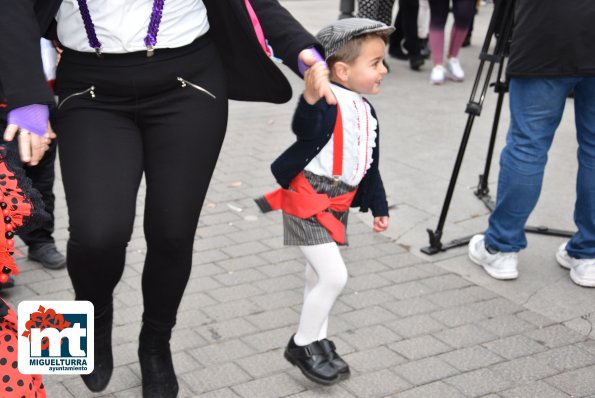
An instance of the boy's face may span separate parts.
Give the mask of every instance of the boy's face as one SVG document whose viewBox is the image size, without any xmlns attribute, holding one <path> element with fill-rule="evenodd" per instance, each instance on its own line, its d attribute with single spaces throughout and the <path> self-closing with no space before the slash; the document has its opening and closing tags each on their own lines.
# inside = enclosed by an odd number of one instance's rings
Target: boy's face
<svg viewBox="0 0 595 398">
<path fill-rule="evenodd" d="M 383 63 L 385 51 L 385 42 L 379 37 L 370 37 L 363 42 L 360 50 L 360 54 L 355 61 L 347 66 L 347 79 L 343 84 L 348 88 L 356 92 L 363 94 L 377 94 L 380 90 L 381 81 L 388 71 Z"/>
</svg>

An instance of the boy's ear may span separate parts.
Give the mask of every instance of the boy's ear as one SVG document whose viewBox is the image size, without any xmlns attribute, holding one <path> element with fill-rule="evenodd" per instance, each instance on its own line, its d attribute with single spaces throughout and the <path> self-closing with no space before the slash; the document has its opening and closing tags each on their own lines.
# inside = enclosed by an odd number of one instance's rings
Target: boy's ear
<svg viewBox="0 0 595 398">
<path fill-rule="evenodd" d="M 349 74 L 349 70 L 350 68 L 348 64 L 344 62 L 340 61 L 336 62 L 333 66 L 333 72 L 337 79 L 343 82 L 347 81 Z"/>
</svg>

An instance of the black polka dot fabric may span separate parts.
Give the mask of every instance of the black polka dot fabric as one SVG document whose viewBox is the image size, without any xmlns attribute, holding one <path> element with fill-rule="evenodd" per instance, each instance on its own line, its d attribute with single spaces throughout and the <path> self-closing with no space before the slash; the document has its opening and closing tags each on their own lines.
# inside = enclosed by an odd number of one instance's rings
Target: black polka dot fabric
<svg viewBox="0 0 595 398">
<path fill-rule="evenodd" d="M 41 398 L 46 398 L 46 392 L 40 375 L 23 375 L 18 370 L 18 356 L 17 351 L 18 345 L 17 328 L 17 317 L 13 310 L 0 298 L 0 309 L 4 309 L 0 313 L 5 315 L 0 315 L 0 376 L 0 397 Z"/>
<path fill-rule="evenodd" d="M 358 8 L 357 17 L 362 18 L 366 18 L 382 22 L 389 26 L 392 26 L 392 13 L 393 7 L 395 0 L 358 0 Z"/>
</svg>

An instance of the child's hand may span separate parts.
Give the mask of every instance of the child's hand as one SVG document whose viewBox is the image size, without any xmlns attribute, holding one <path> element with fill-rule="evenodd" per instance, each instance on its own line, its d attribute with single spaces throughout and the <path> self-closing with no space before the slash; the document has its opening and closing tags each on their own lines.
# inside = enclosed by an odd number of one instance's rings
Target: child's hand
<svg viewBox="0 0 595 398">
<path fill-rule="evenodd" d="M 373 228 L 374 232 L 381 232 L 385 231 L 388 227 L 389 223 L 389 217 L 387 216 L 384 216 L 380 217 L 374 217 Z"/>
<path fill-rule="evenodd" d="M 324 96 L 324 90 L 321 88 L 328 86 L 329 76 L 329 71 L 325 62 L 321 61 L 311 66 L 304 74 L 304 79 L 305 87 L 303 95 L 305 100 L 308 104 L 313 105 L 321 98 Z"/>
</svg>

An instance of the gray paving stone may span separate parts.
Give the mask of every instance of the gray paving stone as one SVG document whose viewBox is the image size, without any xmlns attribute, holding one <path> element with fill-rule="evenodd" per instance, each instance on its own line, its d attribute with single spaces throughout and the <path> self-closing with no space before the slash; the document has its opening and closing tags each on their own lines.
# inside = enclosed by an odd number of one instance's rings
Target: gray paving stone
<svg viewBox="0 0 595 398">
<path fill-rule="evenodd" d="M 422 296 L 428 295 L 434 291 L 427 286 L 417 281 L 409 282 L 398 284 L 383 288 L 382 290 L 390 294 L 394 297 L 400 300 Z"/>
<path fill-rule="evenodd" d="M 410 298 L 412 299 L 399 300 L 401 301 L 387 303 L 382 305 L 384 307 L 398 315 L 403 317 L 435 311 L 441 309 L 441 307 L 434 303 L 424 298 Z"/>
<path fill-rule="evenodd" d="M 140 379 L 126 366 L 122 366 L 114 369 L 110 382 L 102 394 L 111 394 L 139 386 L 141 383 Z M 80 377 L 70 378 L 63 381 L 63 384 L 67 389 L 71 395 L 77 398 L 81 397 L 91 397 L 96 396 L 88 390 Z"/>
<path fill-rule="evenodd" d="M 339 385 L 321 387 L 317 388 L 313 386 L 307 385 L 308 390 L 289 396 L 292 398 L 352 398 L 355 396 L 347 391 Z"/>
<path fill-rule="evenodd" d="M 448 344 L 452 347 L 455 348 L 469 347 L 489 341 L 494 340 L 495 336 L 491 333 L 480 328 L 472 324 L 468 324 L 454 328 L 441 331 L 434 334 L 434 336 Z"/>
<path fill-rule="evenodd" d="M 348 264 L 348 268 L 350 276 L 355 276 L 369 274 L 375 274 L 381 271 L 389 269 L 384 265 L 377 261 L 373 258 L 370 258 L 357 261 L 353 261 Z"/>
<path fill-rule="evenodd" d="M 414 360 L 436 355 L 452 350 L 452 348 L 434 337 L 429 335 L 425 335 L 404 340 L 391 344 L 388 347 L 392 350 L 409 359 Z"/>
<path fill-rule="evenodd" d="M 368 290 L 361 292 L 356 292 L 344 294 L 339 297 L 340 301 L 345 303 L 354 309 L 358 309 L 376 305 L 388 302 L 394 300 L 394 297 L 380 290 Z"/>
<path fill-rule="evenodd" d="M 445 308 L 456 306 L 470 305 L 471 303 L 475 303 L 479 300 L 474 295 L 469 292 L 470 287 L 462 288 L 463 289 L 441 291 L 427 296 L 426 297 L 428 300 L 437 304 Z"/>
<path fill-rule="evenodd" d="M 570 372 L 566 372 L 546 379 L 544 381 L 554 387 L 574 397 L 581 397 L 595 394 L 595 366 L 590 366 L 584 368 L 575 370 Z"/>
<path fill-rule="evenodd" d="M 237 364 L 245 371 L 255 378 L 260 378 L 277 373 L 285 371 L 292 368 L 292 365 L 284 358 L 283 354 L 284 348 L 282 348 L 266 352 L 235 360 L 236 365 Z"/>
<path fill-rule="evenodd" d="M 458 289 L 469 286 L 472 284 L 463 278 L 455 274 L 444 274 L 441 275 L 423 279 L 421 282 L 427 285 L 436 291 L 441 291 L 445 290 Z"/>
<path fill-rule="evenodd" d="M 431 276 L 431 274 L 420 267 L 416 266 L 410 266 L 397 269 L 393 269 L 379 274 L 380 276 L 389 280 L 395 283 L 402 283 L 411 281 L 418 280 Z"/>
<path fill-rule="evenodd" d="M 529 397 L 550 398 L 566 398 L 570 396 L 552 387 L 547 384 L 540 381 L 535 382 L 524 385 L 505 391 L 501 392 L 500 395 L 505 398 L 525 398 Z"/>
<path fill-rule="evenodd" d="M 209 295 L 219 302 L 222 303 L 239 300 L 242 299 L 246 299 L 263 294 L 265 292 L 259 288 L 251 283 L 244 283 L 244 284 L 225 287 L 212 289 L 208 291 Z"/>
<path fill-rule="evenodd" d="M 507 359 L 513 359 L 519 357 L 527 356 L 541 352 L 547 349 L 544 345 L 540 344 L 529 338 L 523 335 L 519 335 L 517 336 L 512 336 L 488 342 L 483 344 L 486 348 Z"/>
<path fill-rule="evenodd" d="M 197 231 L 197 235 L 202 238 L 206 238 L 219 235 L 228 235 L 239 230 L 235 227 L 228 224 L 218 224 L 216 225 L 198 227 Z"/>
<path fill-rule="evenodd" d="M 453 387 L 446 384 L 442 382 L 433 383 L 411 389 L 394 395 L 397 398 L 461 398 L 465 397 L 462 393 Z"/>
<path fill-rule="evenodd" d="M 510 381 L 500 376 L 494 372 L 488 369 L 479 369 L 474 371 L 451 377 L 444 380 L 444 382 L 456 388 L 464 394 L 468 396 L 477 397 L 491 393 L 495 393 L 509 388 L 512 384 Z"/>
<path fill-rule="evenodd" d="M 289 308 L 280 308 L 252 315 L 245 316 L 245 319 L 254 325 L 260 330 L 268 330 L 296 324 L 299 320 L 299 314 Z"/>
<path fill-rule="evenodd" d="M 276 398 L 286 396 L 300 392 L 304 390 L 304 387 L 286 374 L 282 373 L 282 374 L 272 376 L 252 381 L 232 387 L 235 392 L 242 397 L 249 398 L 255 397 L 270 398 Z"/>
<path fill-rule="evenodd" d="M 533 311 L 522 311 L 515 315 L 517 315 L 520 318 L 525 320 L 535 325 L 540 328 L 552 325 L 556 323 L 555 321 L 547 317 L 537 313 Z"/>
<path fill-rule="evenodd" d="M 415 256 L 408 253 L 402 253 L 404 254 L 392 255 L 376 258 L 376 259 L 382 263 L 394 269 L 406 267 L 424 262 L 420 258 Z"/>
<path fill-rule="evenodd" d="M 502 315 L 514 314 L 522 311 L 522 307 L 502 297 L 498 297 L 493 299 L 485 301 L 478 302 L 471 305 L 470 304 L 470 308 L 483 314 L 487 317 L 494 317 Z"/>
<path fill-rule="evenodd" d="M 445 326 L 432 318 L 427 314 L 422 314 L 420 315 L 416 315 L 411 317 L 403 318 L 390 322 L 386 324 L 389 328 L 393 330 L 398 334 L 406 338 L 427 334 L 443 330 Z"/>
<path fill-rule="evenodd" d="M 292 260 L 302 261 L 305 265 L 305 259 L 301 251 L 297 250 L 287 250 L 286 247 L 283 247 L 275 250 L 267 249 L 267 251 L 260 253 L 260 256 L 264 258 L 269 262 L 274 264 L 277 263 Z"/>
<path fill-rule="evenodd" d="M 177 313 L 176 327 L 182 328 L 191 327 L 195 327 L 209 323 L 213 322 L 213 320 L 200 310 L 196 309 L 189 309 L 191 310 L 182 311 Z"/>
<path fill-rule="evenodd" d="M 270 310 L 294 306 L 302 304 L 303 298 L 303 293 L 299 293 L 294 290 L 285 290 L 267 294 L 266 294 L 250 298 L 250 300 L 256 304 L 261 308 L 265 310 Z"/>
<path fill-rule="evenodd" d="M 242 358 L 255 353 L 256 351 L 238 339 L 216 343 L 195 349 L 189 351 L 190 355 L 196 360 L 207 367 L 212 365 L 224 363 L 237 359 Z"/>
<path fill-rule="evenodd" d="M 211 249 L 209 250 L 203 250 L 193 255 L 193 265 L 199 265 L 194 267 L 192 273 L 195 274 L 199 274 L 196 276 L 206 276 L 211 275 L 218 272 L 209 271 L 208 273 L 207 270 L 217 269 L 220 273 L 225 271 L 213 264 L 215 262 L 225 260 L 229 258 L 229 256 L 219 249 Z"/>
<path fill-rule="evenodd" d="M 535 329 L 534 325 L 521 319 L 515 315 L 503 315 L 478 322 L 477 325 L 496 335 L 500 338 L 519 334 L 526 331 Z"/>
<path fill-rule="evenodd" d="M 341 337 L 350 345 L 359 350 L 369 349 L 370 348 L 388 344 L 401 340 L 401 337 L 396 334 L 392 331 L 384 326 L 380 325 L 376 325 L 374 326 L 364 327 L 341 334 Z"/>
<path fill-rule="evenodd" d="M 249 255 L 247 256 L 239 257 L 235 257 L 225 260 L 217 261 L 217 265 L 227 271 L 237 271 L 243 269 L 254 268 L 263 265 L 269 264 L 269 262 L 260 256 L 256 255 Z"/>
<path fill-rule="evenodd" d="M 223 321 L 206 324 L 195 328 L 195 332 L 202 336 L 206 341 L 211 342 L 222 341 L 232 339 L 243 336 L 252 334 L 258 330 L 257 328 L 243 318 L 236 318 Z"/>
<path fill-rule="evenodd" d="M 237 398 L 239 397 L 232 389 L 228 388 L 224 388 L 219 390 L 209 392 L 204 394 L 197 395 L 196 397 L 199 398 Z"/>
<path fill-rule="evenodd" d="M 365 373 L 383 369 L 406 362 L 406 359 L 385 347 L 383 346 L 367 350 L 355 352 L 351 354 L 342 356 L 352 369 L 360 373 Z"/>
<path fill-rule="evenodd" d="M 214 279 L 226 286 L 230 286 L 253 282 L 254 281 L 261 280 L 267 277 L 266 275 L 254 269 L 247 269 L 239 271 L 236 272 L 232 271 L 222 274 L 214 276 Z"/>
<path fill-rule="evenodd" d="M 295 289 L 303 289 L 305 283 L 303 278 L 292 275 L 286 275 L 272 278 L 253 283 L 264 292 L 269 293 L 280 291 Z"/>
<path fill-rule="evenodd" d="M 286 261 L 275 264 L 269 264 L 255 268 L 269 277 L 274 277 L 283 276 L 291 274 L 294 274 L 299 277 L 303 278 L 305 262 L 300 261 L 293 259 L 295 260 Z"/>
<path fill-rule="evenodd" d="M 263 352 L 283 347 L 285 348 L 290 338 L 295 334 L 297 327 L 293 326 L 285 327 L 273 330 L 269 330 L 261 332 L 248 336 L 242 338 L 242 340 L 252 347 L 258 352 Z"/>
<path fill-rule="evenodd" d="M 437 357 L 429 357 L 420 360 L 412 361 L 396 366 L 392 370 L 413 385 L 421 385 L 440 380 L 460 373 L 457 369 L 441 359 Z"/>
<path fill-rule="evenodd" d="M 220 288 L 224 286 L 217 281 L 211 276 L 202 277 L 190 278 L 186 287 L 185 294 L 190 294 L 200 292 L 205 292 L 210 290 Z"/>
<path fill-rule="evenodd" d="M 190 349 L 194 347 L 201 347 L 207 344 L 207 341 L 201 336 L 193 330 L 189 328 L 174 328 L 172 335 L 171 342 L 171 347 L 172 351 L 180 351 Z"/>
<path fill-rule="evenodd" d="M 391 320 L 395 319 L 395 315 L 386 309 L 376 306 L 372 306 L 364 309 L 352 311 L 347 313 L 342 313 L 339 317 L 355 327 L 362 327 L 380 324 L 385 324 Z"/>
<path fill-rule="evenodd" d="M 218 321 L 226 320 L 231 318 L 240 317 L 256 313 L 261 311 L 261 309 L 253 303 L 246 299 L 242 299 L 236 301 L 228 302 L 220 304 L 209 306 L 202 309 L 211 319 Z"/>
<path fill-rule="evenodd" d="M 359 397 L 366 398 L 384 397 L 388 395 L 395 394 L 411 387 L 411 385 L 387 369 L 375 372 L 367 373 L 360 376 L 353 377 L 343 383 L 344 387 Z"/>
<path fill-rule="evenodd" d="M 350 291 L 358 291 L 360 292 L 372 289 L 377 289 L 392 284 L 389 280 L 375 274 L 369 274 L 367 275 L 361 275 L 349 278 L 348 282 L 347 287 Z"/>
<path fill-rule="evenodd" d="M 471 323 L 475 323 L 480 320 L 485 319 L 484 315 L 465 306 L 449 308 L 439 311 L 433 312 L 429 315 L 433 318 L 439 321 L 443 324 L 449 327 L 455 327 Z"/>
<path fill-rule="evenodd" d="M 503 358 L 480 346 L 473 346 L 441 354 L 439 358 L 450 364 L 459 370 L 465 372 L 492 365 L 504 361 Z"/>
<path fill-rule="evenodd" d="M 224 363 L 189 372 L 178 377 L 188 384 L 194 393 L 198 394 L 233 386 L 251 380 L 251 377 L 237 365 L 233 363 Z"/>
<path fill-rule="evenodd" d="M 566 346 L 560 347 L 543 352 L 534 356 L 537 360 L 547 364 L 551 367 L 560 371 L 564 371 L 586 366 L 595 364 L 595 355 L 587 351 L 583 350 L 577 344 L 572 346 Z"/>
<path fill-rule="evenodd" d="M 201 308 L 213 305 L 218 304 L 218 302 L 206 293 L 198 292 L 196 293 L 185 294 L 182 298 L 182 301 L 179 308 L 180 311 L 188 311 L 197 310 Z"/>
<path fill-rule="evenodd" d="M 582 341 L 584 337 L 578 333 L 560 324 L 554 324 L 556 325 L 547 326 L 524 334 L 529 337 L 551 348 L 572 344 Z"/>
<path fill-rule="evenodd" d="M 523 358 L 519 358 L 492 366 L 491 369 L 496 373 L 518 385 L 544 378 L 559 373 L 556 369 L 547 365 L 547 364 L 535 357 L 527 357 Z"/>
</svg>

